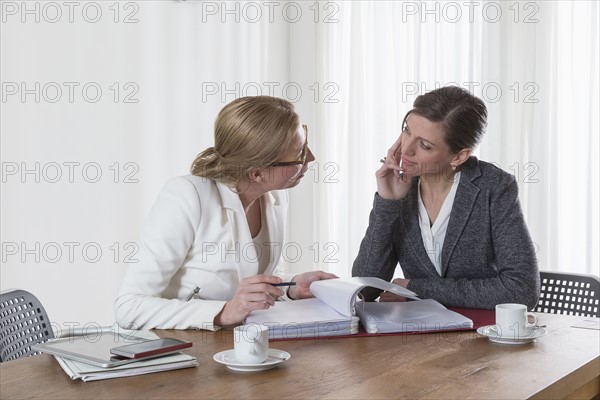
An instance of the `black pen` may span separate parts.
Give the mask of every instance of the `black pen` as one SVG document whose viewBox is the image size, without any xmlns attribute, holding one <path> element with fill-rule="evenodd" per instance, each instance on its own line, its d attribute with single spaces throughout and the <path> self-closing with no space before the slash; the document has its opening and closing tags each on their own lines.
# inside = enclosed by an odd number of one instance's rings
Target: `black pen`
<svg viewBox="0 0 600 400">
<path fill-rule="evenodd" d="M 272 284 L 270 285 L 275 286 L 277 287 L 280 286 L 292 286 L 296 285 L 296 282 L 280 282 L 282 283 Z"/>
</svg>

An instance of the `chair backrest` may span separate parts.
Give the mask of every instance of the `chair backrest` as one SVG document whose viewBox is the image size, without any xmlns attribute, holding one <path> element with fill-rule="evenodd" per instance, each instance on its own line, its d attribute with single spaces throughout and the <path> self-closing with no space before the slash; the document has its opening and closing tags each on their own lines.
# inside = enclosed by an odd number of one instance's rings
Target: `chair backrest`
<svg viewBox="0 0 600 400">
<path fill-rule="evenodd" d="M 541 289 L 540 298 L 534 310 L 540 312 L 591 317 L 600 317 L 600 280 L 596 277 L 592 275 L 573 274 L 554 272 L 545 272 L 540 272 L 541 284 Z"/>
<path fill-rule="evenodd" d="M 55 337 L 46 312 L 39 300 L 32 294 L 23 290 L 11 290 L 0 293 L 0 362 L 8 361 L 17 359 L 21 357 L 37 354 L 36 352 L 31 350 L 31 346 L 48 340 Z"/>
</svg>

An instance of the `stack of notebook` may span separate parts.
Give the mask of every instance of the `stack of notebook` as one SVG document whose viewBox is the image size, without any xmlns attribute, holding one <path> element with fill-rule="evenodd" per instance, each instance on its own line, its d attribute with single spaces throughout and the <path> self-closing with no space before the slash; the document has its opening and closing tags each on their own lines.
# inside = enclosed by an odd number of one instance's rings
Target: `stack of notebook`
<svg viewBox="0 0 600 400">
<path fill-rule="evenodd" d="M 130 331 L 120 330 L 116 332 L 99 332 L 98 334 L 63 338 L 32 346 L 34 350 L 54 355 L 59 364 L 72 380 L 80 379 L 84 382 L 98 380 L 138 375 L 197 366 L 196 358 L 181 352 L 144 360 L 125 360 L 116 357 L 109 352 L 112 348 L 159 338 L 156 334 L 149 331 Z"/>
</svg>

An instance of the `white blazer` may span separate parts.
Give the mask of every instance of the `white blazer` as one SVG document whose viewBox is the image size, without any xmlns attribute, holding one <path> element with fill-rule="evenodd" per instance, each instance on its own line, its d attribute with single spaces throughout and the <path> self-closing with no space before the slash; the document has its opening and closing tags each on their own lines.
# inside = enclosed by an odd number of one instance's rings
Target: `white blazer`
<svg viewBox="0 0 600 400">
<path fill-rule="evenodd" d="M 215 330 L 220 328 L 212 325 L 214 318 L 234 295 L 241 279 L 256 275 L 259 267 L 257 253 L 239 196 L 227 186 L 207 178 L 188 175 L 172 179 L 163 187 L 143 227 L 137 263 L 129 265 L 114 305 L 117 322 L 124 328 L 141 329 L 182 329 L 195 328 Z M 288 202 L 287 191 L 272 191 L 262 196 L 271 247 L 271 256 L 265 274 L 272 274 L 280 259 L 287 214 Z M 195 287 L 201 288 L 200 293 L 191 300 L 185 301 Z"/>
</svg>

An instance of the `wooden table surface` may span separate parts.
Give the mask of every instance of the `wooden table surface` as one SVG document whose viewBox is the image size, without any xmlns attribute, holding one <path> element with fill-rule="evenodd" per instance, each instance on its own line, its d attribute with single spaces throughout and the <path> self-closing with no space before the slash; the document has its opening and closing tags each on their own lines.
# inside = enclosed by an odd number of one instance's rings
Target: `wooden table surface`
<svg viewBox="0 0 600 400">
<path fill-rule="evenodd" d="M 194 346 L 185 352 L 197 356 L 199 367 L 139 376 L 92 382 L 71 381 L 51 355 L 39 355 L 0 364 L 0 398 L 81 399 L 184 399 L 188 398 L 301 399 L 399 398 L 498 399 L 593 397 L 600 389 L 600 331 L 570 327 L 584 318 L 559 315 L 539 314 L 539 323 L 547 325 L 548 334 L 534 343 L 523 345 L 505 345 L 493 343 L 473 331 L 317 340 L 275 341 L 269 347 L 288 351 L 293 357 L 272 370 L 256 372 L 233 372 L 213 360 L 214 353 L 232 348 L 232 332 L 180 331 L 155 331 L 159 335 L 194 341 Z"/>
</svg>

